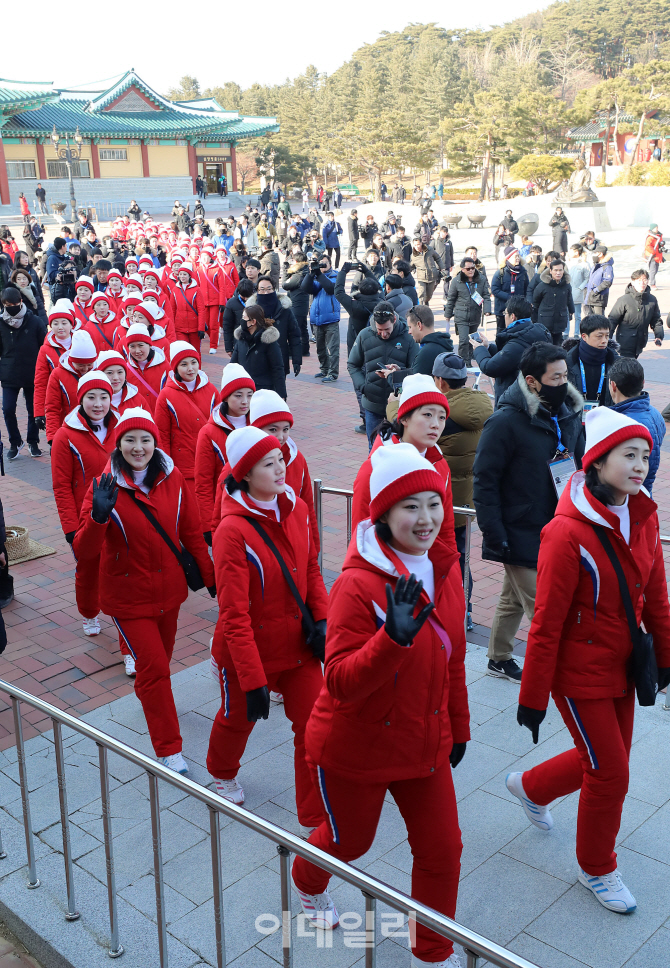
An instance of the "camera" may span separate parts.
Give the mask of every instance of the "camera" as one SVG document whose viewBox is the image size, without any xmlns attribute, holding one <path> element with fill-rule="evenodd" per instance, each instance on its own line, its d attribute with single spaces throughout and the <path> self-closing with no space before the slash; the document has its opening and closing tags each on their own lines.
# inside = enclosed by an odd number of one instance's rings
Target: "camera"
<svg viewBox="0 0 670 968">
<path fill-rule="evenodd" d="M 74 285 L 77 276 L 75 264 L 72 261 L 68 260 L 61 264 L 56 276 L 56 282 L 62 285 Z"/>
</svg>

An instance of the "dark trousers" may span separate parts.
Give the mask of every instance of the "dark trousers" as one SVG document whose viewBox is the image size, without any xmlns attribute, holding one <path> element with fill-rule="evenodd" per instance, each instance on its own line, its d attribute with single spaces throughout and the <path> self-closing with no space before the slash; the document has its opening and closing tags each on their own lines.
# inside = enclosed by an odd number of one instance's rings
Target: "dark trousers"
<svg viewBox="0 0 670 968">
<path fill-rule="evenodd" d="M 553 345 L 557 346 L 561 346 L 564 340 L 564 336 L 562 332 L 551 332 L 552 341 Z"/>
<path fill-rule="evenodd" d="M 500 333 L 502 331 L 506 328 L 505 322 L 505 318 L 503 314 L 496 314 L 496 333 Z"/>
<path fill-rule="evenodd" d="M 653 257 L 649 261 L 649 286 L 656 286 L 656 276 L 658 271 L 659 265 Z"/>
<path fill-rule="evenodd" d="M 294 309 L 294 313 L 300 334 L 303 354 L 309 354 L 310 346 L 309 332 L 306 314 L 297 314 Z"/>
<path fill-rule="evenodd" d="M 2 404 L 3 414 L 9 438 L 10 446 L 20 446 L 22 439 L 16 416 L 16 409 L 19 395 L 22 389 L 28 413 L 27 434 L 27 443 L 32 444 L 39 444 L 39 432 L 34 420 L 33 407 L 34 385 L 22 387 L 2 387 Z"/>
<path fill-rule="evenodd" d="M 338 268 L 340 261 L 340 254 L 341 250 L 339 246 L 335 247 L 330 247 L 330 245 L 327 249 L 328 258 L 329 258 L 334 268 Z M 335 260 L 333 263 L 333 253 L 335 253 Z"/>
<path fill-rule="evenodd" d="M 466 525 L 455 528 L 454 532 L 457 551 L 459 552 L 460 558 L 460 567 L 462 576 L 464 576 L 465 560 L 465 547 Z M 469 570 L 468 608 L 468 612 L 472 611 L 471 597 L 473 588 L 473 581 L 471 569 Z"/>
<path fill-rule="evenodd" d="M 363 411 L 366 430 L 370 450 L 371 451 L 378 427 L 383 422 L 384 417 L 369 410 L 365 409 Z"/>
<path fill-rule="evenodd" d="M 470 325 L 466 322 L 455 322 L 455 328 L 459 338 L 458 354 L 466 363 L 469 367 L 472 359 L 472 347 L 470 343 Z"/>
<path fill-rule="evenodd" d="M 327 375 L 337 378 L 339 374 L 339 348 L 340 344 L 339 323 L 334 322 L 314 326 L 317 354 L 321 371 Z"/>
<path fill-rule="evenodd" d="M 350 240 L 348 252 L 348 261 L 356 261 L 357 257 L 358 240 Z"/>
</svg>

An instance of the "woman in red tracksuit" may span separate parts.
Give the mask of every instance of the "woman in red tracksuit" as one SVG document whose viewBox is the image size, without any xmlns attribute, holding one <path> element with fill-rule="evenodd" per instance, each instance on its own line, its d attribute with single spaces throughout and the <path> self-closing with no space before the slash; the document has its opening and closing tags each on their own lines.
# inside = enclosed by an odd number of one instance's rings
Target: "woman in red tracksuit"
<svg viewBox="0 0 670 968">
<path fill-rule="evenodd" d="M 129 364 L 123 355 L 114 349 L 100 353 L 96 361 L 95 369 L 102 372 L 109 379 L 112 389 L 111 407 L 120 417 L 127 409 L 140 407 L 149 410 L 149 407 L 144 397 L 140 394 L 136 385 L 128 381 Z"/>
<path fill-rule="evenodd" d="M 172 304 L 175 330 L 178 340 L 190 342 L 193 347 L 200 353 L 200 344 L 205 331 L 206 317 L 202 294 L 194 277 L 195 273 L 191 264 L 184 262 L 178 269 L 178 283 L 171 290 Z"/>
<path fill-rule="evenodd" d="M 111 408 L 112 388 L 109 380 L 101 371 L 91 370 L 79 380 L 77 394 L 79 406 L 70 412 L 53 438 L 51 454 L 51 466 L 54 496 L 61 524 L 68 544 L 72 545 L 79 522 L 79 515 L 84 498 L 93 478 L 103 471 L 113 447 L 117 415 Z M 75 584 L 78 608 L 83 618 L 83 630 L 88 637 L 101 632 L 98 616 L 100 610 L 98 590 L 98 567 L 76 567 Z"/>
<path fill-rule="evenodd" d="M 84 331 L 88 332 L 94 343 L 98 352 L 114 348 L 114 334 L 119 322 L 117 315 L 110 308 L 110 300 L 105 292 L 96 292 L 92 297 L 89 304 L 92 310 L 88 321 L 83 327 Z"/>
<path fill-rule="evenodd" d="M 200 369 L 200 355 L 189 342 L 178 340 L 170 346 L 170 371 L 156 403 L 155 418 L 160 432 L 162 447 L 179 468 L 196 500 L 195 483 L 195 456 L 199 431 L 208 423 L 212 411 L 218 402 L 218 394 L 205 372 Z"/>
<path fill-rule="evenodd" d="M 146 405 L 152 414 L 155 410 L 159 395 L 166 382 L 169 369 L 169 365 L 162 349 L 155 346 L 146 326 L 139 324 L 131 324 L 121 345 L 128 361 L 128 376 L 131 382 L 135 384 L 144 400 L 142 406 Z"/>
<path fill-rule="evenodd" d="M 210 347 L 210 354 L 214 354 L 218 347 L 218 343 L 220 324 L 220 315 L 222 311 L 218 282 L 216 278 L 217 272 L 217 265 L 212 260 L 212 256 L 209 250 L 203 250 L 197 272 L 197 276 L 205 310 L 206 328 L 209 333 Z"/>
<path fill-rule="evenodd" d="M 310 533 L 307 505 L 285 484 L 285 467 L 278 441 L 255 427 L 234 430 L 228 438 L 227 453 L 231 470 L 222 507 L 222 521 L 213 539 L 213 556 L 218 588 L 219 614 L 211 655 L 220 672 L 222 705 L 214 721 L 206 763 L 220 796 L 240 804 L 245 798 L 237 777 L 246 743 L 256 721 L 269 718 L 270 689 L 283 693 L 285 713 L 293 725 L 297 813 L 301 825 L 314 827 L 324 817 L 319 796 L 305 760 L 304 735 L 307 721 L 322 684 L 321 664 L 327 607 L 327 596 Z M 306 640 L 299 609 L 275 557 L 251 521 L 267 535 L 276 546 L 317 625 L 311 647 Z"/>
<path fill-rule="evenodd" d="M 121 309 L 120 313 L 117 317 L 117 325 L 114 331 L 113 339 L 114 349 L 121 351 L 129 326 L 133 324 L 134 320 L 134 311 L 137 306 L 141 304 L 142 300 L 141 295 L 132 294 L 125 297 L 121 304 Z"/>
<path fill-rule="evenodd" d="M 249 410 L 255 384 L 245 369 L 239 364 L 228 363 L 224 368 L 221 382 L 220 405 L 213 409 L 208 422 L 199 430 L 195 459 L 195 488 L 205 541 L 211 548 L 213 527 L 212 520 L 218 480 L 226 463 L 226 441 L 231 431 L 247 426 L 249 422 Z"/>
<path fill-rule="evenodd" d="M 120 318 L 123 308 L 123 300 L 126 298 L 127 294 L 123 285 L 123 277 L 121 273 L 118 269 L 112 268 L 108 273 L 106 295 L 108 296 L 110 308 L 115 314 L 118 320 Z"/>
<path fill-rule="evenodd" d="M 604 534 L 621 566 L 637 618 L 653 636 L 660 689 L 670 683 L 670 611 L 656 506 L 642 486 L 647 473 L 652 440 L 648 428 L 603 406 L 585 414 L 586 447 L 582 462 L 583 471 L 575 473 L 560 497 L 554 518 L 543 529 L 538 562 L 537 594 L 524 665 L 517 719 L 531 730 L 535 744 L 551 695 L 574 741 L 574 748 L 522 773 L 508 774 L 506 788 L 520 799 L 529 820 L 544 831 L 554 826 L 548 804 L 580 789 L 577 831 L 578 880 L 609 910 L 626 915 L 636 908 L 636 901 L 621 879 L 614 850 L 629 779 L 629 760 L 635 708 L 635 687 L 630 675 L 632 641 L 615 569 L 600 539 Z"/>
<path fill-rule="evenodd" d="M 365 854 L 373 842 L 386 794 L 390 791 L 405 821 L 413 860 L 411 896 L 449 917 L 455 916 L 462 846 L 451 770 L 462 760 L 470 735 L 465 670 L 464 603 L 458 553 L 445 541 L 441 527 L 446 489 L 442 475 L 408 443 L 378 450 L 373 456 L 370 519 L 360 522 L 329 600 L 324 686 L 307 725 L 306 750 L 319 784 L 327 819 L 309 836 L 310 843 L 348 863 Z M 338 914 L 327 890 L 330 874 L 299 858 L 293 864 L 293 877 L 306 917 L 326 930 L 338 924 Z M 412 966 L 461 967 L 451 941 L 417 924 Z"/>
<path fill-rule="evenodd" d="M 171 301 L 168 295 L 161 290 L 158 286 L 149 285 L 145 285 L 142 295 L 143 301 L 154 300 L 158 306 L 162 310 L 163 316 L 158 319 L 159 325 L 162 326 L 171 342 L 176 340 L 176 335 L 172 311 Z M 145 277 L 145 281 L 154 282 L 155 276 L 147 272 Z"/>
<path fill-rule="evenodd" d="M 286 482 L 308 507 L 313 541 L 318 552 L 320 548 L 317 521 L 314 507 L 312 482 L 306 460 L 289 434 L 293 423 L 293 415 L 285 401 L 273 390 L 261 389 L 254 394 L 251 401 L 250 420 L 252 425 L 279 439 L 286 467 Z"/>
<path fill-rule="evenodd" d="M 167 356 L 169 352 L 170 345 L 174 340 L 169 339 L 160 321 L 165 319 L 165 315 L 158 305 L 156 301 L 149 299 L 138 304 L 133 311 L 133 322 L 145 325 L 152 339 L 152 345 L 160 347 Z"/>
<path fill-rule="evenodd" d="M 76 406 L 78 381 L 85 374 L 94 368 L 98 353 L 93 341 L 88 333 L 83 330 L 76 330 L 73 334 L 69 350 L 62 354 L 57 365 L 50 375 L 45 396 L 45 417 L 47 442 L 51 443 L 66 416 Z"/>
<path fill-rule="evenodd" d="M 392 446 L 402 442 L 411 444 L 430 461 L 446 483 L 443 531 L 450 545 L 455 549 L 453 502 L 449 467 L 437 443 L 443 432 L 446 420 L 449 414 L 449 406 L 445 396 L 436 387 L 431 377 L 423 374 L 415 374 L 404 378 L 396 420 L 391 424 L 386 420 L 381 426 L 369 457 L 361 466 L 354 483 L 352 506 L 352 523 L 354 530 L 360 522 L 369 516 L 370 492 L 370 479 L 372 468 L 372 455 L 381 447 Z"/>
<path fill-rule="evenodd" d="M 90 315 L 93 311 L 90 302 L 95 286 L 94 280 L 87 276 L 82 275 L 76 280 L 75 287 L 75 298 L 73 302 L 75 321 L 79 327 L 83 327 L 88 324 Z"/>
<path fill-rule="evenodd" d="M 112 617 L 122 640 L 135 658 L 136 677 L 135 692 L 142 705 L 154 750 L 164 765 L 181 773 L 189 771 L 182 755 L 182 742 L 170 680 L 170 662 L 174 646 L 179 609 L 189 593 L 182 565 L 141 509 L 145 508 L 177 544 L 181 543 L 195 558 L 206 586 L 215 594 L 213 567 L 200 532 L 197 509 L 179 471 L 169 457 L 157 447 L 158 430 L 148 411 L 130 408 L 119 421 L 115 434 L 115 447 L 102 477 L 93 480 L 83 504 L 72 550 L 83 568 L 94 568 L 99 558 L 99 589 L 101 609 Z"/>
<path fill-rule="evenodd" d="M 35 367 L 34 398 L 34 413 L 40 429 L 46 429 L 45 406 L 46 391 L 50 375 L 58 365 L 61 357 L 70 347 L 72 334 L 74 326 L 74 315 L 71 310 L 55 308 L 49 311 L 49 331 L 39 351 Z"/>
</svg>

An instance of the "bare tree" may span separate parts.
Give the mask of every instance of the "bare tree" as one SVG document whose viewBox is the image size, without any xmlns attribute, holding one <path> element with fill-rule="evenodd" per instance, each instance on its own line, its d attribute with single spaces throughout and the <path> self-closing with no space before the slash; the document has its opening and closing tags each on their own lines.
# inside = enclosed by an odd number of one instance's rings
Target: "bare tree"
<svg viewBox="0 0 670 968">
<path fill-rule="evenodd" d="M 597 79 L 589 69 L 589 59 L 582 51 L 582 44 L 579 38 L 574 34 L 567 32 L 562 40 L 543 49 L 546 63 L 556 85 L 556 92 L 561 99 L 569 102 L 574 99 L 576 92 L 597 83 Z"/>
<path fill-rule="evenodd" d="M 240 180 L 240 191 L 244 193 L 247 180 L 258 174 L 258 166 L 253 156 L 249 155 L 237 154 L 237 173 Z"/>
</svg>

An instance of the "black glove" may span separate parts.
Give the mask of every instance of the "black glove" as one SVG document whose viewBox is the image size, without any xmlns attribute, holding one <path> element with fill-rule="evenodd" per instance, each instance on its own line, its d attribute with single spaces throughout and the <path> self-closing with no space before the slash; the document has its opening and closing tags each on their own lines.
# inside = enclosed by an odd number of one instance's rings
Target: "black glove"
<svg viewBox="0 0 670 968">
<path fill-rule="evenodd" d="M 46 430 L 46 416 L 38 416 L 34 418 L 35 425 L 38 429 L 44 431 Z"/>
<path fill-rule="evenodd" d="M 507 561 L 511 554 L 509 544 L 506 539 L 499 543 L 491 543 L 487 541 L 488 550 Z"/>
<path fill-rule="evenodd" d="M 72 531 L 65 534 L 65 539 L 68 544 L 72 545 L 76 532 L 77 531 Z"/>
<path fill-rule="evenodd" d="M 256 722 L 260 719 L 267 720 L 269 716 L 270 702 L 270 697 L 267 685 L 246 693 L 247 711 L 247 720 L 250 722 Z"/>
<path fill-rule="evenodd" d="M 658 668 L 658 687 L 659 691 L 665 688 L 670 685 L 670 668 Z"/>
<path fill-rule="evenodd" d="M 207 531 L 203 533 L 203 535 L 204 539 L 208 547 L 212 548 L 212 533 L 211 531 Z"/>
<path fill-rule="evenodd" d="M 315 629 L 307 638 L 307 643 L 310 647 L 313 653 L 321 662 L 325 662 L 325 648 L 327 624 L 325 619 L 315 621 Z"/>
<path fill-rule="evenodd" d="M 386 631 L 390 638 L 402 646 L 409 646 L 418 633 L 434 607 L 432 602 L 425 606 L 415 620 L 413 616 L 414 610 L 420 596 L 424 584 L 416 580 L 416 576 L 411 574 L 407 580 L 403 575 L 397 581 L 394 591 L 390 585 L 386 584 L 387 608 L 385 627 Z"/>
<path fill-rule="evenodd" d="M 534 745 L 538 743 L 539 731 L 539 727 L 546 715 L 546 710 L 539 710 L 519 704 L 517 712 L 517 721 L 520 725 L 525 726 L 531 731 Z"/>
<path fill-rule="evenodd" d="M 345 261 L 340 267 L 340 271 L 342 271 L 346 274 L 347 273 L 351 270 L 352 266 L 350 262 L 349 261 Z"/>
<path fill-rule="evenodd" d="M 216 589 L 216 585 L 215 584 L 211 586 L 206 587 L 209 593 L 212 598 L 215 598 L 217 593 Z"/>
<path fill-rule="evenodd" d="M 205 335 L 205 331 L 198 331 L 197 336 L 198 334 L 199 339 L 204 339 Z"/>
<path fill-rule="evenodd" d="M 101 475 L 99 483 L 94 479 L 93 484 L 92 507 L 91 515 L 94 521 L 101 524 L 105 524 L 109 519 L 112 510 L 117 500 L 118 492 L 116 481 L 113 475 L 110 473 Z"/>
<path fill-rule="evenodd" d="M 449 756 L 450 763 L 452 768 L 455 769 L 462 759 L 466 751 L 467 743 L 454 743 Z"/>
<path fill-rule="evenodd" d="M 294 363 L 294 375 L 296 378 L 299 374 L 301 370 L 301 365 L 296 365 Z"/>
</svg>

